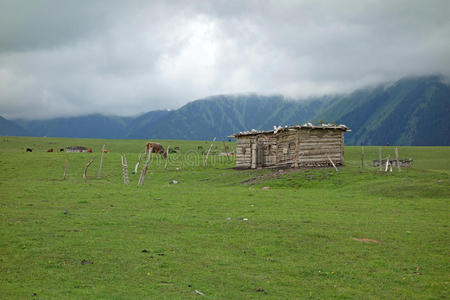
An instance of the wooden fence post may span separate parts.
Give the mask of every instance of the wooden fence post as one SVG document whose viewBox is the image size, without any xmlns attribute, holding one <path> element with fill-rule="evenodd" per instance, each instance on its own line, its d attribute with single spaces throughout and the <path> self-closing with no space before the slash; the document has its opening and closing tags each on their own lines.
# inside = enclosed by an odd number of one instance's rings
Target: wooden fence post
<svg viewBox="0 0 450 300">
<path fill-rule="evenodd" d="M 390 156 L 388 155 L 386 159 L 385 171 L 386 173 L 389 169 L 390 172 L 392 172 L 392 165 L 390 161 Z"/>
<path fill-rule="evenodd" d="M 379 171 L 382 171 L 382 152 L 381 147 L 378 148 L 379 156 Z"/>
<path fill-rule="evenodd" d="M 64 169 L 63 180 L 67 179 L 66 178 L 67 171 L 68 165 L 67 151 L 65 154 L 65 167 Z"/>
<path fill-rule="evenodd" d="M 204 167 L 205 166 L 207 165 L 208 157 L 213 146 L 214 141 L 215 143 L 216 138 L 217 137 L 215 137 L 212 142 L 207 153 L 204 163 Z"/>
<path fill-rule="evenodd" d="M 128 169 L 126 157 L 125 153 L 122 157 L 121 155 L 122 167 L 123 174 L 124 184 L 129 184 Z"/>
<path fill-rule="evenodd" d="M 91 165 L 95 158 L 95 155 L 86 165 L 84 170 L 83 177 L 85 184 L 87 181 L 87 176 L 86 174 L 89 166 Z"/>
<path fill-rule="evenodd" d="M 138 161 L 135 166 L 135 168 L 133 174 L 137 174 L 137 173 L 140 163 L 142 155 L 142 154 L 141 152 L 138 156 Z"/>
<path fill-rule="evenodd" d="M 398 149 L 399 148 L 395 147 L 395 152 L 396 158 L 397 168 L 400 173 L 401 170 L 400 164 L 399 160 Z"/>
<path fill-rule="evenodd" d="M 105 143 L 102 148 L 101 161 L 100 160 L 99 172 L 98 176 L 100 179 L 102 170 L 103 159 L 105 147 Z"/>
<path fill-rule="evenodd" d="M 164 169 L 166 170 L 167 168 L 169 155 L 170 145 L 168 145 L 166 155 L 166 157 Z"/>
<path fill-rule="evenodd" d="M 364 146 L 361 146 L 361 167 L 364 168 Z"/>
<path fill-rule="evenodd" d="M 152 151 L 153 153 L 153 149 L 151 146 L 147 155 L 146 161 L 143 168 L 142 168 L 140 177 L 138 183 L 139 186 L 142 186 L 144 182 L 146 175 L 150 159 L 151 155 Z"/>
</svg>

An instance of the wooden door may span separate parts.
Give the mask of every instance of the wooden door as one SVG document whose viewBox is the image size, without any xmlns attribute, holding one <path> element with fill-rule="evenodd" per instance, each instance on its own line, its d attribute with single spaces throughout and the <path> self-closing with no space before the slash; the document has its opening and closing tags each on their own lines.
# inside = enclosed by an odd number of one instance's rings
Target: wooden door
<svg viewBox="0 0 450 300">
<path fill-rule="evenodd" d="M 261 143 L 257 143 L 256 146 L 256 167 L 258 168 L 263 167 L 264 163 L 264 145 Z"/>
</svg>

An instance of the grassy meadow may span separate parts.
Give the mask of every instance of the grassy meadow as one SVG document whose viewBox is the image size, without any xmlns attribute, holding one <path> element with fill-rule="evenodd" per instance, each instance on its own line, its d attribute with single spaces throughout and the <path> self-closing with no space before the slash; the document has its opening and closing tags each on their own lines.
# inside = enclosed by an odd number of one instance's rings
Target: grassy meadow
<svg viewBox="0 0 450 300">
<path fill-rule="evenodd" d="M 160 141 L 164 146 L 179 147 L 179 153 L 171 155 L 166 171 L 163 160 L 153 155 L 144 185 L 137 187 L 139 175 L 132 174 L 139 153 L 144 150 L 145 141 L 48 138 L 0 137 L 0 299 L 333 299 L 445 299 L 449 296 L 450 267 L 449 209 L 450 191 L 450 147 L 399 147 L 400 158 L 414 158 L 413 168 L 386 173 L 369 166 L 361 168 L 360 147 L 345 147 L 346 164 L 336 172 L 333 168 L 300 170 L 293 172 L 270 170 L 234 170 L 234 159 L 216 155 L 224 150 L 224 142 L 215 142 L 206 168 L 199 145 L 207 152 L 210 143 L 202 141 Z M 92 148 L 94 153 L 68 153 L 67 179 L 62 181 L 66 154 L 58 149 L 78 145 Z M 124 152 L 128 158 L 130 185 L 123 184 L 120 156 Z M 378 157 L 378 147 L 365 147 L 366 165 Z M 98 178 L 102 144 L 111 152 L 104 154 L 102 177 Z M 94 156 L 95 160 L 88 170 L 87 184 L 82 177 L 84 166 Z M 394 147 L 383 147 L 383 156 L 394 156 Z M 25 148 L 34 148 L 32 153 L 25 152 Z M 48 153 L 48 148 L 54 148 L 56 152 Z M 234 143 L 225 143 L 232 150 Z"/>
</svg>

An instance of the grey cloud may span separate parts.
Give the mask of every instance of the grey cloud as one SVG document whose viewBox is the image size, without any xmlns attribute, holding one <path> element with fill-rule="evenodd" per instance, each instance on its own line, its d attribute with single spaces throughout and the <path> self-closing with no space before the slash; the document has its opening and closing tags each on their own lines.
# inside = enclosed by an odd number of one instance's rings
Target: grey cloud
<svg viewBox="0 0 450 300">
<path fill-rule="evenodd" d="M 269 94 L 276 93 L 298 98 L 327 93 L 340 93 L 366 86 L 397 79 L 404 76 L 439 73 L 450 76 L 450 20 L 450 1 L 211 1 L 0 1 L 0 114 L 12 118 L 40 118 L 98 113 L 128 115 L 155 109 L 176 108 L 194 99 L 215 94 L 252 92 Z"/>
</svg>

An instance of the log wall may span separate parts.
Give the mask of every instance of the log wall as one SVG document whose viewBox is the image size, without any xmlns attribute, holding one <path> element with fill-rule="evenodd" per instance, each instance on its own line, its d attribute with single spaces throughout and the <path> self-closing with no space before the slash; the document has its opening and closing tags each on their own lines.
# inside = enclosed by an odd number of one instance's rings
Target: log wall
<svg viewBox="0 0 450 300">
<path fill-rule="evenodd" d="M 241 137 L 237 139 L 236 152 L 236 167 L 241 168 L 251 168 L 252 152 L 251 145 L 251 141 L 250 137 Z"/>
<path fill-rule="evenodd" d="M 343 131 L 337 130 L 315 129 L 311 129 L 309 130 L 301 130 L 299 134 L 300 138 L 299 165 L 306 167 L 315 167 L 330 166 L 331 164 L 328 158 L 330 158 L 337 165 L 343 165 L 343 148 L 344 142 L 343 137 Z"/>
<path fill-rule="evenodd" d="M 328 156 L 337 165 L 344 165 L 344 132 L 340 130 L 314 129 L 302 129 L 300 130 L 291 130 L 277 134 L 272 133 L 237 137 L 236 156 L 236 167 L 241 168 L 280 167 L 323 167 L 331 165 Z M 258 161 L 257 156 L 258 151 L 263 151 L 262 161 Z"/>
</svg>

